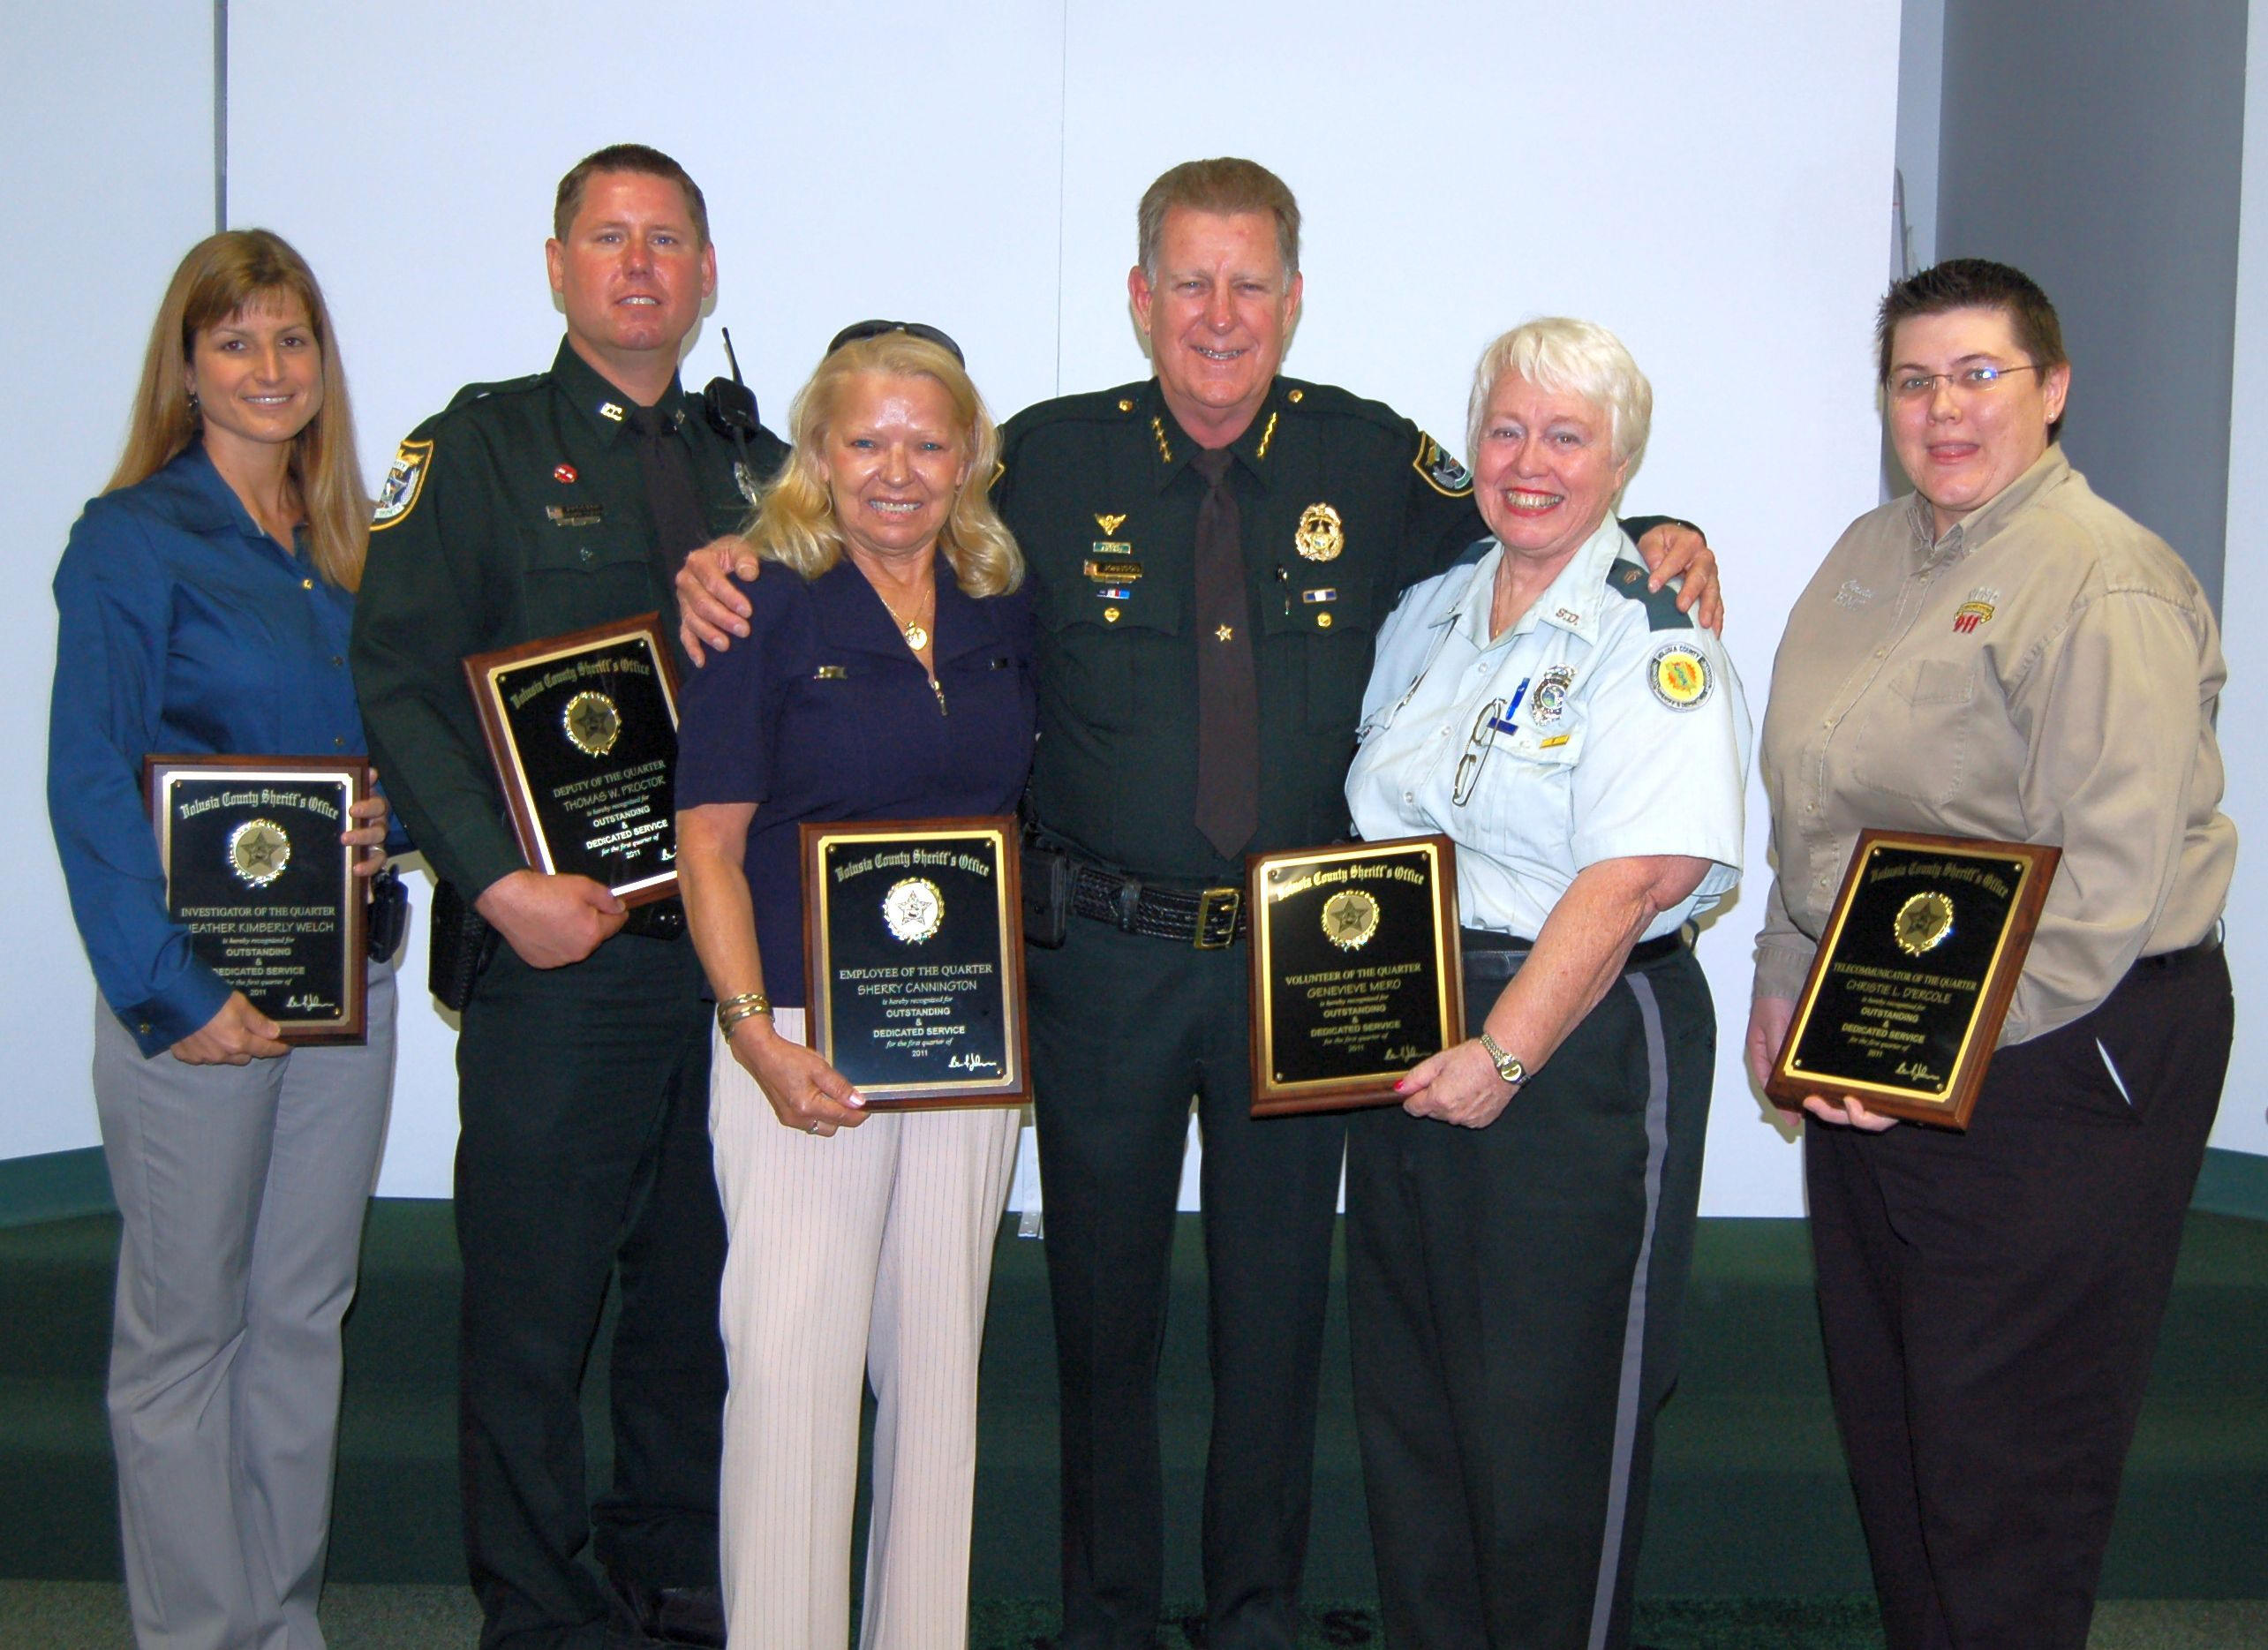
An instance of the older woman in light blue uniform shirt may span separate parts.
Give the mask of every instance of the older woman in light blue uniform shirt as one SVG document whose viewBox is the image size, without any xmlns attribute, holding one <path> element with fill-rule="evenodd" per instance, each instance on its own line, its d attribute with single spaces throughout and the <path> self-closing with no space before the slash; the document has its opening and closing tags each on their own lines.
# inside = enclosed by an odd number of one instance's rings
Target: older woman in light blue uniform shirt
<svg viewBox="0 0 2268 1650">
<path fill-rule="evenodd" d="M 1739 875 L 1749 724 L 1739 684 L 1717 640 L 1678 613 L 1672 591 L 1648 595 L 1645 566 L 1611 515 L 1646 441 L 1652 391 L 1619 341 L 1589 322 L 1544 319 L 1505 334 L 1482 356 L 1471 405 L 1475 499 L 1493 534 L 1450 572 L 1413 588 L 1382 631 L 1346 795 L 1365 840 L 1443 832 L 1456 840 L 1469 1038 L 1420 1065 L 1402 1081 L 1403 1105 L 1360 1113 L 1351 1129 L 1348 1166 L 1350 1292 L 1357 1413 L 1388 1636 L 1398 1646 L 1597 1647 L 1625 1644 L 1655 1413 L 1674 1379 L 1680 1300 L 1689 1264 L 1714 1048 L 1714 1013 L 1684 924 L 1729 893 Z"/>
</svg>

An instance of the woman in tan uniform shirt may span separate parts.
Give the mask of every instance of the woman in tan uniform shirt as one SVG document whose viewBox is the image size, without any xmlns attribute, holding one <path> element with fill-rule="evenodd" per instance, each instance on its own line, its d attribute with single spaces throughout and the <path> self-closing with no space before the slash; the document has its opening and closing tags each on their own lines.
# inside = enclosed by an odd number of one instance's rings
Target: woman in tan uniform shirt
<svg viewBox="0 0 2268 1650">
<path fill-rule="evenodd" d="M 2166 544 L 2095 495 L 2055 443 L 2072 378 L 2053 305 L 2018 270 L 1962 259 L 1897 283 L 1883 302 L 1877 339 L 1893 443 L 1917 490 L 1854 522 L 1798 600 L 1778 654 L 1760 752 L 1777 872 L 1761 934 L 1747 1055 L 1759 1084 L 1785 1034 L 1821 928 L 1861 828 L 1877 826 L 2060 845 L 2063 856 L 1968 1132 L 1898 1126 L 1844 1096 L 1807 1099 L 1806 1180 L 1830 1379 L 1891 1648 L 2081 1646 L 2190 1194 L 2225 1075 L 2234 1011 L 2217 930 L 2235 855 L 2212 720 L 2225 669 L 2207 598 Z"/>
</svg>

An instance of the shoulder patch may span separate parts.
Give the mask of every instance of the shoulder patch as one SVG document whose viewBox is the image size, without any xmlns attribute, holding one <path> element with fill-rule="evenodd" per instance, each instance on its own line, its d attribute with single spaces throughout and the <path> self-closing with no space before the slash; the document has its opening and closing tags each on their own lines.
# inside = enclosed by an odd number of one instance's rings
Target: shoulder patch
<svg viewBox="0 0 2268 1650">
<path fill-rule="evenodd" d="M 1421 432 L 1416 454 L 1413 461 L 1413 466 L 1435 490 L 1448 497 L 1468 496 L 1473 491 L 1473 480 L 1470 472 L 1431 436 Z"/>
<path fill-rule="evenodd" d="M 1710 697 L 1714 686 L 1707 659 L 1697 645 L 1685 642 L 1669 642 L 1655 649 L 1648 666 L 1648 684 L 1657 701 L 1669 710 L 1683 712 L 1696 709 Z"/>
<path fill-rule="evenodd" d="M 1675 581 L 1654 591 L 1647 589 L 1648 571 L 1640 564 L 1618 560 L 1612 565 L 1606 582 L 1609 591 L 1639 604 L 1646 613 L 1649 630 L 1693 629 L 1692 615 L 1679 610 L 1676 603 L 1680 589 Z"/>
<path fill-rule="evenodd" d="M 371 525 L 373 532 L 386 530 L 409 516 L 421 494 L 423 482 L 430 468 L 433 446 L 432 440 L 405 440 L 400 443 L 377 501 Z"/>
</svg>

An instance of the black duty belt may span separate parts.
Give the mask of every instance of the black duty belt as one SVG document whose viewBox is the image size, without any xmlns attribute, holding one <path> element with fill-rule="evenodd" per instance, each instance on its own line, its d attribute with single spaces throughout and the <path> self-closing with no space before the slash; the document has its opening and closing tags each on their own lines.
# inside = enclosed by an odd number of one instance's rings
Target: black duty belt
<svg viewBox="0 0 2268 1650">
<path fill-rule="evenodd" d="M 1506 979 L 1532 950 L 1535 942 L 1489 930 L 1464 928 L 1459 932 L 1467 973 L 1473 973 L 1475 959 L 1502 959 Z M 1683 924 L 1677 930 L 1633 946 L 1622 967 L 1624 973 L 1639 970 L 1669 959 L 1691 948 L 1692 928 Z"/>
<path fill-rule="evenodd" d="M 1197 889 L 1161 886 L 1073 858 L 1071 864 L 1071 908 L 1078 915 L 1111 923 L 1125 931 L 1209 949 L 1224 948 L 1245 938 L 1249 926 L 1242 887 L 1226 885 Z"/>
<path fill-rule="evenodd" d="M 680 898 L 673 897 L 629 908 L 621 932 L 651 938 L 676 939 L 684 933 L 686 925 L 683 906 Z"/>
</svg>

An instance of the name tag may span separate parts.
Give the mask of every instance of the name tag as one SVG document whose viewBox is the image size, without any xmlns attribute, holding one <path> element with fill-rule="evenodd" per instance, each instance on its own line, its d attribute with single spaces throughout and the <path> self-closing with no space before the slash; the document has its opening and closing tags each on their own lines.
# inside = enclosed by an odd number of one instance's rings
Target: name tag
<svg viewBox="0 0 2268 1650">
<path fill-rule="evenodd" d="M 848 673 L 845 667 L 833 665 L 822 665 L 816 669 L 813 679 L 817 681 L 840 681 L 848 679 Z"/>
<path fill-rule="evenodd" d="M 554 524 L 561 527 L 584 527 L 598 525 L 603 524 L 605 513 L 603 504 L 548 505 L 546 513 Z"/>
<path fill-rule="evenodd" d="M 1119 584 L 1140 579 L 1143 574 L 1142 565 L 1138 560 L 1089 558 L 1084 561 L 1084 574 L 1091 580 Z"/>
</svg>

